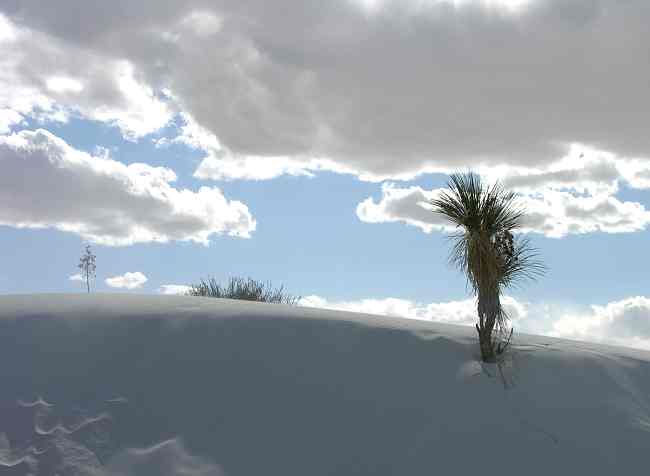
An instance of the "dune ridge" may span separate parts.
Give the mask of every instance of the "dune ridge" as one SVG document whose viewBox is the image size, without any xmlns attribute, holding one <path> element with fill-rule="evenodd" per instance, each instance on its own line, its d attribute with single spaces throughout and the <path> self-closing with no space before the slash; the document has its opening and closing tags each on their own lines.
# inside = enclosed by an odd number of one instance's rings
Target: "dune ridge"
<svg viewBox="0 0 650 476">
<path fill-rule="evenodd" d="M 102 451 L 90 448 L 98 462 L 78 464 L 74 471 L 87 464 L 87 474 L 110 471 L 141 475 L 164 465 L 172 476 L 193 467 L 200 474 L 251 475 L 391 475 L 470 474 L 479 471 L 487 460 L 501 474 L 547 475 L 549 471 L 589 473 L 595 475 L 637 471 L 645 468 L 650 440 L 650 352 L 632 349 L 514 333 L 512 351 L 500 365 L 479 362 L 475 329 L 456 325 L 281 305 L 195 297 L 122 294 L 41 294 L 0 296 L 0 402 L 16 405 L 19 400 L 35 408 L 77 406 L 87 409 L 88 424 L 62 426 L 92 435 L 91 427 L 102 426 L 107 443 Z M 50 423 L 42 438 L 71 436 Z M 80 456 L 83 451 L 71 447 L 65 457 Z M 156 458 L 142 458 L 154 447 Z"/>
</svg>

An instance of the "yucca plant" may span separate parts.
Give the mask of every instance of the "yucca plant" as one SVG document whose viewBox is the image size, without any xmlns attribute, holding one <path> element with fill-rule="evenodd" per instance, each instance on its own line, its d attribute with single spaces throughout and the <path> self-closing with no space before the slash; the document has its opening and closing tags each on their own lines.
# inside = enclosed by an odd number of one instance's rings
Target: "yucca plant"
<svg viewBox="0 0 650 476">
<path fill-rule="evenodd" d="M 264 284 L 254 280 L 251 278 L 245 279 L 238 277 L 230 278 L 227 286 L 220 286 L 213 277 L 208 281 L 201 280 L 201 284 L 191 286 L 190 290 L 186 294 L 192 296 L 201 296 L 219 298 L 236 299 L 254 301 L 295 305 L 300 301 L 300 297 L 285 295 L 283 286 L 274 290 L 271 287 L 271 283 Z"/>
<path fill-rule="evenodd" d="M 449 236 L 454 241 L 449 261 L 465 273 L 468 282 L 477 298 L 478 321 L 476 328 L 478 333 L 482 361 L 495 363 L 497 355 L 503 352 L 506 348 L 493 337 L 494 330 L 503 335 L 507 332 L 508 315 L 501 306 L 500 297 L 504 287 L 517 284 L 523 279 L 534 279 L 544 273 L 545 266 L 536 259 L 537 254 L 527 238 L 514 238 L 512 232 L 521 227 L 521 221 L 525 211 L 515 205 L 515 192 L 506 192 L 497 182 L 491 187 L 485 186 L 478 175 L 469 172 L 452 174 L 448 183 L 449 191 L 444 191 L 430 202 L 434 207 L 433 211 L 442 215 L 462 230 Z"/>
</svg>

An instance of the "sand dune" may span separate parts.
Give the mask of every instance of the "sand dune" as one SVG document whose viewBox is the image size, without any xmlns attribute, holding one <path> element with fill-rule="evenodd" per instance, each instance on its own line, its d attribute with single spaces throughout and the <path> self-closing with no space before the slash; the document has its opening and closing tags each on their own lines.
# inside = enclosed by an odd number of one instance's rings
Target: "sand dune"
<svg viewBox="0 0 650 476">
<path fill-rule="evenodd" d="M 650 352 L 515 333 L 512 351 L 501 366 L 480 364 L 474 328 L 454 325 L 298 307 L 194 297 L 121 294 L 44 294 L 0 296 L 0 475 L 175 475 L 282 476 L 476 474 L 525 475 L 571 474 L 640 474 L 647 471 L 650 445 Z"/>
</svg>

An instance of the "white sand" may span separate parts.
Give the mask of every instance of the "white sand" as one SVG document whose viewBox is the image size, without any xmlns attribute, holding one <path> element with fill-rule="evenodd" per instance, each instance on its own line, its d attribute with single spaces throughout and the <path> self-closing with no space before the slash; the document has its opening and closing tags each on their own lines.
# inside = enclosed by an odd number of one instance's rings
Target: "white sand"
<svg viewBox="0 0 650 476">
<path fill-rule="evenodd" d="M 0 474 L 28 474 L 158 476 L 189 474 L 242 476 L 461 475 L 638 474 L 647 473 L 650 459 L 650 352 L 514 333 L 512 351 L 502 366 L 479 364 L 475 328 L 309 308 L 194 297 L 121 294 L 42 294 L 0 296 Z"/>
</svg>

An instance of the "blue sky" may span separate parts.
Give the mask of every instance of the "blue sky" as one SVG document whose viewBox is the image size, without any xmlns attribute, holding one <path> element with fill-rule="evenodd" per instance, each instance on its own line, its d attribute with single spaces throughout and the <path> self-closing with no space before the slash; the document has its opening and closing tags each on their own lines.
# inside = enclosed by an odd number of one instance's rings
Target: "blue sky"
<svg viewBox="0 0 650 476">
<path fill-rule="evenodd" d="M 427 209 L 425 202 L 445 186 L 450 172 L 468 168 L 517 192 L 529 212 L 524 229 L 549 269 L 543 279 L 506 292 L 505 303 L 517 331 L 650 348 L 649 252 L 650 143 L 643 125 L 650 119 L 646 87 L 650 69 L 637 42 L 648 33 L 639 19 L 650 15 L 645 3 L 577 2 L 569 11 L 557 1 L 513 2 L 378 2 L 335 1 L 319 10 L 305 2 L 281 1 L 289 15 L 275 14 L 253 0 L 234 6 L 172 1 L 156 11 L 120 1 L 110 13 L 70 0 L 54 11 L 27 1 L 0 7 L 0 51 L 5 59 L 0 87 L 0 170 L 5 171 L 0 206 L 0 249 L 4 249 L 0 293 L 83 292 L 86 285 L 72 277 L 87 242 L 98 260 L 93 292 L 166 293 L 212 276 L 222 283 L 232 276 L 254 277 L 304 297 L 302 304 L 472 325 L 476 309 L 461 274 L 447 264 L 446 224 Z"/>
</svg>

